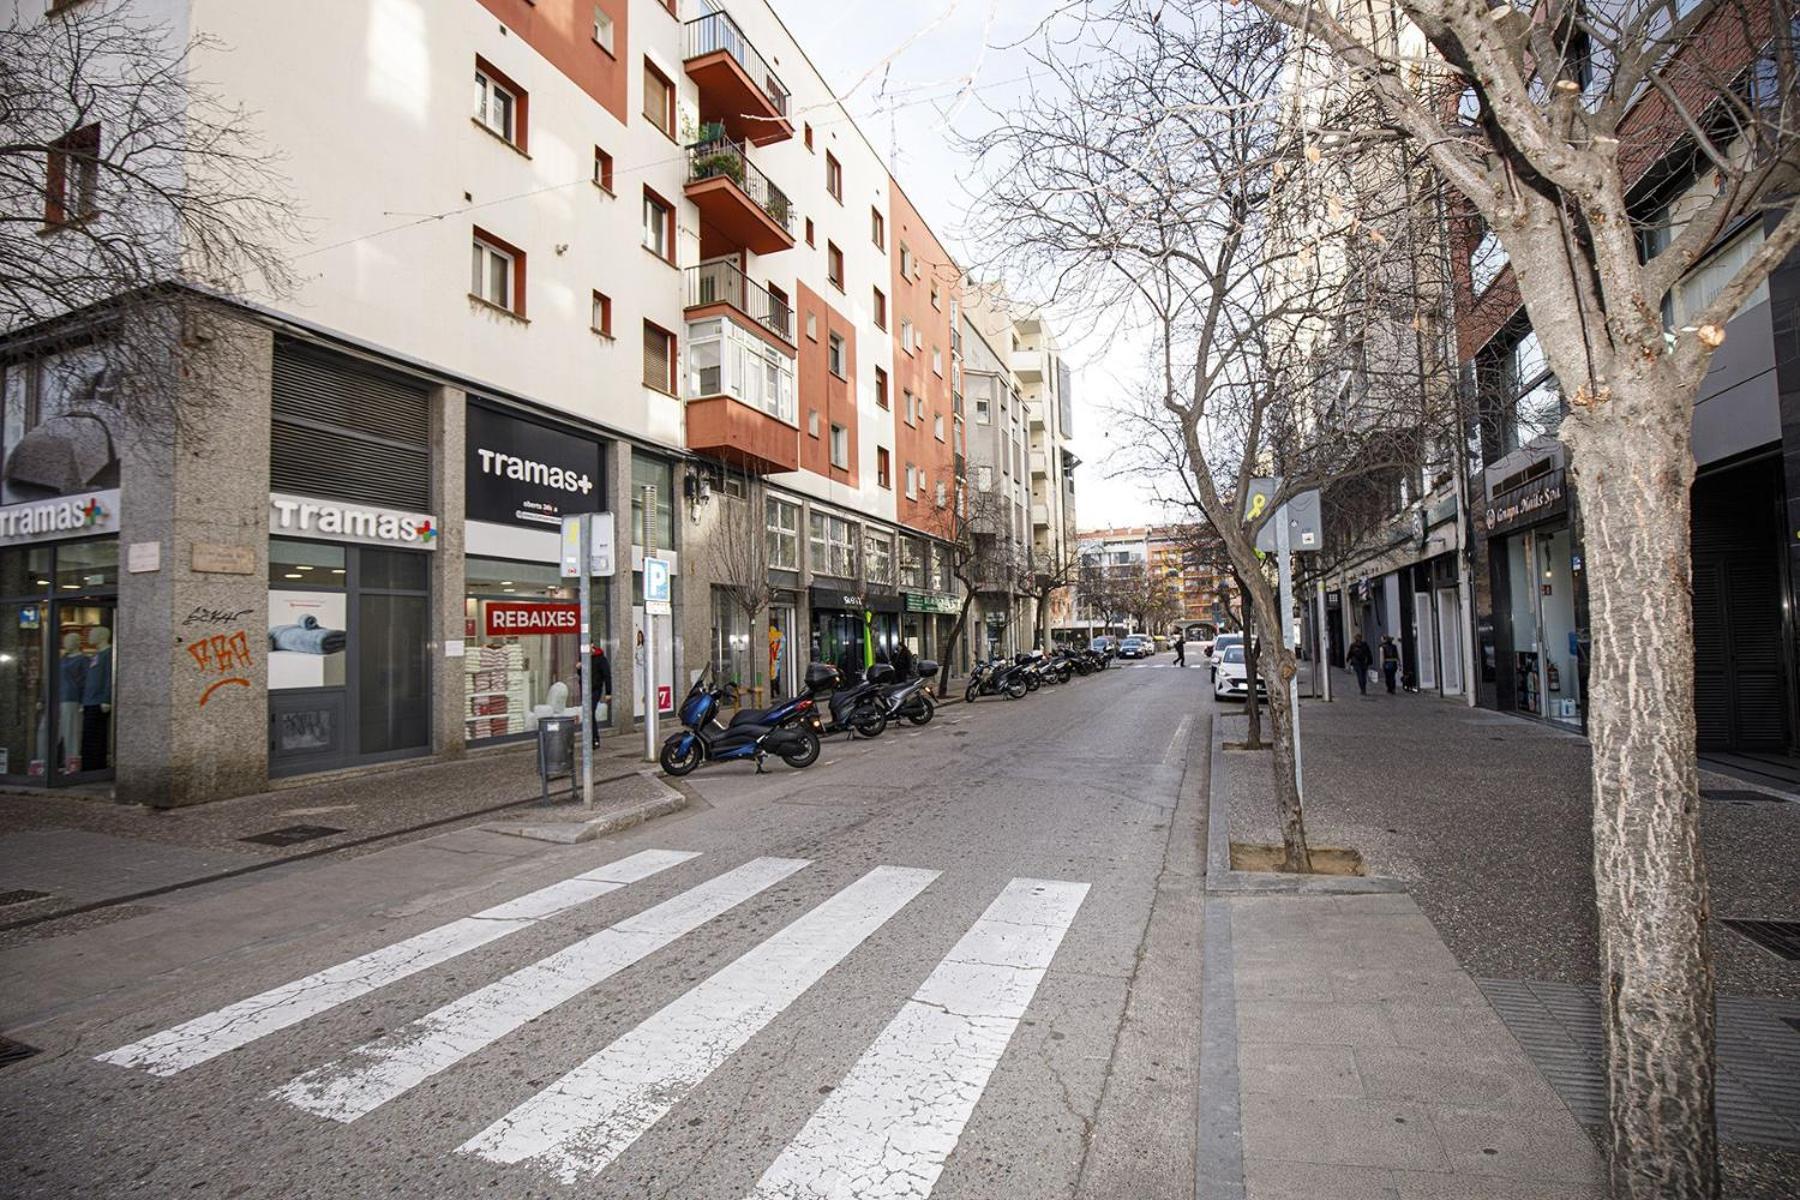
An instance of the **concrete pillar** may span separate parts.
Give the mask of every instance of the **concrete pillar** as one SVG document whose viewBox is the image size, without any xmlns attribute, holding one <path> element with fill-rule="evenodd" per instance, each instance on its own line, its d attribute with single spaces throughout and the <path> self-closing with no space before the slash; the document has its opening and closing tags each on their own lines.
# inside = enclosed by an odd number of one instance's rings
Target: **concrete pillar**
<svg viewBox="0 0 1800 1200">
<path fill-rule="evenodd" d="M 610 664 L 614 688 L 613 731 L 620 736 L 637 729 L 633 699 L 641 685 L 635 669 L 634 628 L 632 622 L 632 493 L 631 446 L 625 442 L 613 442 L 605 448 L 607 499 L 603 507 L 614 513 L 616 558 L 615 575 L 609 580 L 594 580 L 596 589 L 606 587 L 610 598 L 609 628 L 604 633 L 612 648 Z M 599 639 L 602 632 L 596 628 L 593 635 Z"/>
<path fill-rule="evenodd" d="M 454 387 L 435 387 L 429 400 L 432 467 L 431 505 L 439 528 L 431 566 L 431 625 L 428 648 L 433 701 L 432 748 L 439 757 L 456 758 L 465 754 L 467 709 L 465 659 L 446 653 L 454 645 L 465 649 L 465 467 L 466 393 Z"/>
<path fill-rule="evenodd" d="M 260 791 L 266 788 L 268 747 L 267 674 L 268 534 L 272 333 L 259 325 L 210 315 L 193 318 L 182 333 L 192 360 L 168 381 L 181 420 L 127 433 L 121 451 L 121 547 L 115 688 L 116 794 L 120 801 L 170 807 Z M 158 562 L 154 570 L 128 570 L 132 546 L 154 546 Z"/>
</svg>

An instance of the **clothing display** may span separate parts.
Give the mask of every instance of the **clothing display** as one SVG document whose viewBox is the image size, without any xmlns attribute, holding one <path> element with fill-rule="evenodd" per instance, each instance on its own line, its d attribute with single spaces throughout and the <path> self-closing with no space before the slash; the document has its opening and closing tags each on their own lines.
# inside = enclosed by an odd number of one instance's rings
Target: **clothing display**
<svg viewBox="0 0 1800 1200">
<path fill-rule="evenodd" d="M 527 727 L 528 697 L 535 694 L 533 674 L 527 663 L 523 647 L 515 643 L 482 645 L 465 655 L 466 699 L 468 707 L 465 735 L 469 740 L 498 737 L 525 732 Z"/>
<path fill-rule="evenodd" d="M 268 633 L 271 650 L 326 655 L 342 652 L 347 648 L 347 631 L 324 628 L 313 615 L 305 615 L 298 624 L 284 624 L 271 627 Z"/>
</svg>

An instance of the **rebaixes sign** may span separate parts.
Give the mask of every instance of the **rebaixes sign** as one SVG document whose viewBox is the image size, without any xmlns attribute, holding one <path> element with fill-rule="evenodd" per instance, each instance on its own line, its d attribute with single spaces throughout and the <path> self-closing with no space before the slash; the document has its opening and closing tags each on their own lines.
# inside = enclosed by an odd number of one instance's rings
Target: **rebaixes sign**
<svg viewBox="0 0 1800 1200">
<path fill-rule="evenodd" d="M 549 634 L 573 634 L 579 631 L 579 605 L 570 603 L 514 602 L 490 601 L 485 604 L 485 632 L 488 637 L 519 636 Z"/>
<path fill-rule="evenodd" d="M 603 448 L 599 441 L 537 423 L 478 404 L 471 404 L 467 411 L 465 487 L 468 519 L 475 520 L 559 527 L 563 515 L 602 510 L 604 493 Z"/>
</svg>

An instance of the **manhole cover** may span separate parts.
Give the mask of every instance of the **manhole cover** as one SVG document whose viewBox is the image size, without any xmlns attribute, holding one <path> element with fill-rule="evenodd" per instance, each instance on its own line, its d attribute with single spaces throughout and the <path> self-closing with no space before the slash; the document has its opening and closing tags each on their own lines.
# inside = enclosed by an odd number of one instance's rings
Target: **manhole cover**
<svg viewBox="0 0 1800 1200">
<path fill-rule="evenodd" d="M 1731 918 L 1721 920 L 1722 924 L 1779 957 L 1789 961 L 1800 961 L 1800 921 L 1787 921 Z"/>
<path fill-rule="evenodd" d="M 37 1053 L 36 1048 L 27 1045 L 4 1037 L 0 1037 L 0 1068 L 23 1060 Z"/>
<path fill-rule="evenodd" d="M 18 904 L 49 897 L 50 893 L 25 889 L 0 891 L 0 907 Z"/>
<path fill-rule="evenodd" d="M 1737 804 L 1754 803 L 1781 803 L 1783 798 L 1773 794 L 1746 789 L 1702 788 L 1700 794 L 1704 800 Z"/>
<path fill-rule="evenodd" d="M 313 825 L 295 825 L 239 839 L 244 842 L 276 846 L 287 846 L 343 832 L 341 828 Z"/>
</svg>

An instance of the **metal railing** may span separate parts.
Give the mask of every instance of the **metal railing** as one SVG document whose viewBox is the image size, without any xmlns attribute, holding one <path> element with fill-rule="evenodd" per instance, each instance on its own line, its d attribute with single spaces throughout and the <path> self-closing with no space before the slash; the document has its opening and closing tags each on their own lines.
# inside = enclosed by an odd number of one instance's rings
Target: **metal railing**
<svg viewBox="0 0 1800 1200">
<path fill-rule="evenodd" d="M 714 178 L 729 178 L 760 208 L 792 237 L 793 233 L 793 205 L 788 196 L 769 180 L 749 159 L 741 145 L 723 136 L 717 136 L 689 146 L 689 182 L 699 182 Z"/>
<path fill-rule="evenodd" d="M 725 52 L 741 65 L 778 114 L 787 117 L 789 95 L 778 77 L 733 20 L 725 12 L 715 12 L 685 23 L 685 59 L 690 60 L 721 51 Z"/>
<path fill-rule="evenodd" d="M 794 316 L 792 307 L 750 279 L 731 261 L 715 261 L 688 268 L 683 272 L 686 278 L 686 307 L 693 307 L 721 303 L 729 305 L 789 343 L 794 342 Z"/>
</svg>

